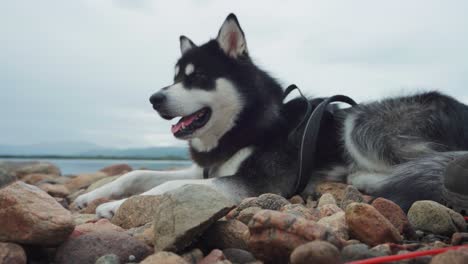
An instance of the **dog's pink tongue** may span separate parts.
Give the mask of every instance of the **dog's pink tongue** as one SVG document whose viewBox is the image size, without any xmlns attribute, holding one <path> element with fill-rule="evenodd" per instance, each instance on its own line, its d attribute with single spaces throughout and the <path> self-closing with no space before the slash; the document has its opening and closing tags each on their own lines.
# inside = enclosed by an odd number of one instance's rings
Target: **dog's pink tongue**
<svg viewBox="0 0 468 264">
<path fill-rule="evenodd" d="M 197 116 L 195 115 L 191 115 L 189 116 L 183 117 L 179 122 L 171 127 L 171 132 L 174 134 L 178 132 L 184 127 L 188 126 L 189 125 L 195 120 Z"/>
</svg>

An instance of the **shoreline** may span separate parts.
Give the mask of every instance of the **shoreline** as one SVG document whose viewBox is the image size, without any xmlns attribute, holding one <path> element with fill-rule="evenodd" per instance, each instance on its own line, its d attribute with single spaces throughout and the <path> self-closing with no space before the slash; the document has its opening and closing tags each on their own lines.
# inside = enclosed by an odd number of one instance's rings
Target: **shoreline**
<svg viewBox="0 0 468 264">
<path fill-rule="evenodd" d="M 0 159 L 58 159 L 69 160 L 73 159 L 80 160 L 141 160 L 156 161 L 160 160 L 169 161 L 189 161 L 189 159 L 184 157 L 176 156 L 167 156 L 153 157 L 131 156 L 95 156 L 65 155 L 0 155 Z"/>
</svg>

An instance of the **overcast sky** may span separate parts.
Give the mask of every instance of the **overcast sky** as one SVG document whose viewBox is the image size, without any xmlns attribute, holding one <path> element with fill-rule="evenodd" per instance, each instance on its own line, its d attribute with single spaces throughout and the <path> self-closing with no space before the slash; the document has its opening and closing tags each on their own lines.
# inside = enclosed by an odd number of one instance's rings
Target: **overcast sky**
<svg viewBox="0 0 468 264">
<path fill-rule="evenodd" d="M 26 144 L 43 142 L 84 141 L 112 147 L 137 147 L 182 144 L 170 134 L 171 121 L 165 121 L 157 116 L 147 100 L 151 94 L 172 81 L 174 65 L 180 55 L 178 37 L 182 34 L 189 36 L 195 43 L 202 43 L 215 36 L 228 13 L 235 12 L 245 32 L 250 54 L 261 67 L 280 79 L 285 86 L 291 83 L 297 84 L 310 95 L 322 96 L 343 93 L 362 101 L 438 88 L 468 104 L 468 1 L 429 0 L 355 1 L 217 1 L 85 0 L 40 0 L 0 1 L 0 144 Z"/>
</svg>

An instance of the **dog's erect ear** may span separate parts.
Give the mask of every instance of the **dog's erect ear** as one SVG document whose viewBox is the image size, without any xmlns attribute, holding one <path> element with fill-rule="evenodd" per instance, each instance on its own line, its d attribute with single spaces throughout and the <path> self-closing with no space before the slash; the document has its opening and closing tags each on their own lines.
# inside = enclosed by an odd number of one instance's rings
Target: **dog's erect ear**
<svg viewBox="0 0 468 264">
<path fill-rule="evenodd" d="M 231 57 L 236 58 L 241 55 L 247 55 L 248 53 L 247 46 L 244 33 L 241 28 L 235 15 L 231 13 L 228 16 L 221 27 L 218 34 L 217 39 L 219 45 L 226 54 Z"/>
<path fill-rule="evenodd" d="M 183 36 L 180 36 L 180 47 L 182 55 L 184 54 L 189 50 L 197 46 L 190 40 L 190 39 L 185 36 L 181 35 Z"/>
</svg>

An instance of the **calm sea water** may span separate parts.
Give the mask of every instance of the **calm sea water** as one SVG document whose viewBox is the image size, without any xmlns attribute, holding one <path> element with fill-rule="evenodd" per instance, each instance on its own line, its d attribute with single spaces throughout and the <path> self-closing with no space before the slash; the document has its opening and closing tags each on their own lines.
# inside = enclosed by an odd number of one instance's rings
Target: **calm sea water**
<svg viewBox="0 0 468 264">
<path fill-rule="evenodd" d="M 134 169 L 140 169 L 142 168 L 154 170 L 161 170 L 179 168 L 189 167 L 192 163 L 189 161 L 182 161 L 160 160 L 155 161 L 149 160 L 136 160 L 114 159 L 110 160 L 104 159 L 98 159 L 94 160 L 90 159 L 35 159 L 31 160 L 25 159 L 0 159 L 0 160 L 11 161 L 46 161 L 54 164 L 60 168 L 63 175 L 72 174 L 77 174 L 84 173 L 95 172 L 105 167 L 113 164 L 124 163 L 128 164 Z"/>
</svg>

